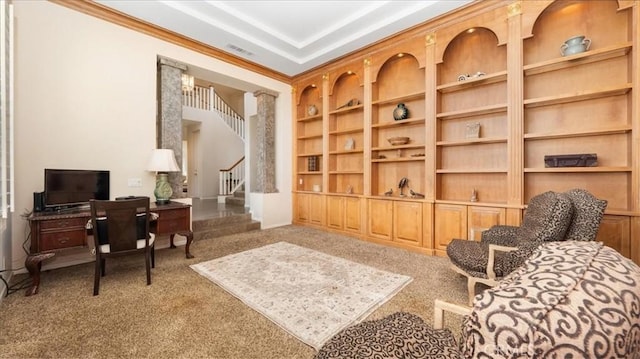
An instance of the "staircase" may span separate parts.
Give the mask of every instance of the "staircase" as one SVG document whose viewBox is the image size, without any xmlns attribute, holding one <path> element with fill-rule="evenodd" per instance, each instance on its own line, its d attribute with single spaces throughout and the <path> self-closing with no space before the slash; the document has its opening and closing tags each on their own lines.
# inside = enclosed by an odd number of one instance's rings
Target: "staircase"
<svg viewBox="0 0 640 359">
<path fill-rule="evenodd" d="M 235 234 L 260 229 L 260 222 L 252 220 L 250 213 L 245 213 L 243 214 L 231 214 L 231 215 L 214 218 L 198 220 L 194 220 L 192 224 L 194 236 L 194 240 L 203 240 L 221 237 L 227 235 Z"/>
<path fill-rule="evenodd" d="M 232 196 L 226 197 L 225 202 L 225 203 L 229 204 L 234 205 L 244 206 L 245 202 L 245 193 L 243 190 L 239 190 L 234 192 Z"/>
</svg>

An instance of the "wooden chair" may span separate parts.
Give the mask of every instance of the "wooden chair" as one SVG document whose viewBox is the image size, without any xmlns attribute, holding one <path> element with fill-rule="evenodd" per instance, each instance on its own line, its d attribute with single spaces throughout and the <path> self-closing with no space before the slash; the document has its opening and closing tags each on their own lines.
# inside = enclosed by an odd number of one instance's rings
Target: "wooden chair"
<svg viewBox="0 0 640 359">
<path fill-rule="evenodd" d="M 144 254 L 146 267 L 147 285 L 151 284 L 150 268 L 155 266 L 154 243 L 155 235 L 150 232 L 150 215 L 149 211 L 150 203 L 149 197 L 137 197 L 139 198 L 112 201 L 96 200 L 90 200 L 91 218 L 96 255 L 94 283 L 94 296 L 99 294 L 100 277 L 105 275 L 105 258 L 136 254 Z"/>
<path fill-rule="evenodd" d="M 534 196 L 527 207 L 521 227 L 497 225 L 482 233 L 481 242 L 454 239 L 448 246 L 447 253 L 455 271 L 468 278 L 469 306 L 473 302 L 477 282 L 490 287 L 497 285 L 498 281 L 520 266 L 542 243 L 553 241 L 594 241 L 608 201 L 599 199 L 584 189 L 573 189 L 563 193 L 547 192 Z"/>
</svg>

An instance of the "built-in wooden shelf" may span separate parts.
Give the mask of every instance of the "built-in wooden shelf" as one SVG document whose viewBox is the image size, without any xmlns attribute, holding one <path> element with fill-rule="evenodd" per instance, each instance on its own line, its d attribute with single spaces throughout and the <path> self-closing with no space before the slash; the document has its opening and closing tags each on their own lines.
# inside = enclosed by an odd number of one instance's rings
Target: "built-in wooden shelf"
<svg viewBox="0 0 640 359">
<path fill-rule="evenodd" d="M 345 107 L 330 111 L 329 114 L 330 115 L 339 114 L 354 111 L 363 110 L 364 106 L 363 104 L 359 104 L 357 105 Z"/>
<path fill-rule="evenodd" d="M 410 126 L 423 125 L 426 119 L 422 118 L 410 118 L 408 119 L 395 121 L 393 122 L 387 122 L 372 124 L 371 128 L 376 129 L 391 128 L 395 127 L 406 126 Z"/>
<path fill-rule="evenodd" d="M 472 174 L 495 173 L 505 173 L 509 172 L 505 169 L 492 169 L 488 168 L 484 169 L 471 169 L 465 168 L 467 169 L 438 169 L 437 168 L 436 173 L 441 174 Z"/>
<path fill-rule="evenodd" d="M 627 55 L 632 47 L 631 41 L 623 43 L 592 50 L 565 57 L 559 57 L 546 61 L 525 65 L 523 68 L 525 76 L 527 76 L 574 67 L 574 66 L 596 62 Z"/>
<path fill-rule="evenodd" d="M 352 154 L 354 154 L 363 153 L 363 149 L 354 149 L 352 150 L 341 150 L 329 151 L 329 154 L 332 155 Z"/>
<path fill-rule="evenodd" d="M 422 161 L 424 161 L 425 157 L 426 156 L 417 156 L 413 157 L 409 156 L 409 157 L 388 158 L 381 159 L 381 158 L 372 159 L 371 161 L 377 163 L 382 163 L 401 162 Z"/>
<path fill-rule="evenodd" d="M 324 136 L 321 134 L 314 134 L 316 135 L 300 136 L 296 139 L 301 140 L 316 139 L 321 138 Z"/>
<path fill-rule="evenodd" d="M 609 87 L 592 90 L 582 91 L 554 96 L 549 96 L 529 99 L 525 99 L 524 102 L 525 108 L 530 108 L 542 106 L 547 106 L 572 102 L 591 100 L 605 97 L 621 95 L 629 92 L 633 87 L 631 83 L 627 83 L 620 86 Z"/>
<path fill-rule="evenodd" d="M 439 113 L 435 116 L 439 119 L 444 120 L 460 118 L 468 117 L 485 115 L 495 113 L 506 112 L 507 108 L 507 103 L 500 103 L 502 104 L 497 104 L 478 107 L 461 110 Z"/>
<path fill-rule="evenodd" d="M 538 168 L 524 168 L 524 173 L 589 173 L 622 172 L 630 172 L 632 171 L 631 167 L 613 167 L 597 166 L 595 167 L 560 167 Z"/>
<path fill-rule="evenodd" d="M 628 133 L 632 130 L 631 126 L 622 126 L 613 128 L 598 130 L 593 130 L 576 132 L 558 133 L 540 133 L 524 134 L 524 139 L 529 140 L 543 140 L 550 139 L 567 138 L 582 137 L 591 136 L 608 135 Z"/>
<path fill-rule="evenodd" d="M 500 82 L 504 82 L 507 78 L 507 74 L 506 70 L 471 79 L 455 82 L 443 84 L 436 87 L 437 90 L 442 93 L 446 93 L 458 91 L 480 86 L 483 86 Z"/>
<path fill-rule="evenodd" d="M 354 128 L 350 129 L 338 130 L 333 131 L 329 131 L 328 135 L 337 135 L 355 133 L 361 132 L 365 129 L 361 128 Z"/>
<path fill-rule="evenodd" d="M 318 152 L 316 153 L 303 153 L 297 154 L 297 157 L 304 157 L 317 156 L 321 157 L 323 154 L 322 152 Z"/>
<path fill-rule="evenodd" d="M 320 112 L 319 114 L 311 116 L 300 118 L 296 121 L 301 122 L 306 122 L 318 120 L 322 120 L 322 115 Z"/>
<path fill-rule="evenodd" d="M 396 104 L 404 101 L 408 101 L 420 99 L 424 99 L 425 95 L 425 91 L 420 91 L 422 92 L 418 92 L 404 95 L 386 99 L 376 100 L 372 101 L 372 105 L 381 105 Z"/>
<path fill-rule="evenodd" d="M 503 143 L 507 143 L 507 138 L 479 138 L 475 139 L 467 139 L 456 141 L 437 141 L 435 145 L 444 147 L 451 146 L 458 146 L 479 145 L 484 144 Z"/>
</svg>

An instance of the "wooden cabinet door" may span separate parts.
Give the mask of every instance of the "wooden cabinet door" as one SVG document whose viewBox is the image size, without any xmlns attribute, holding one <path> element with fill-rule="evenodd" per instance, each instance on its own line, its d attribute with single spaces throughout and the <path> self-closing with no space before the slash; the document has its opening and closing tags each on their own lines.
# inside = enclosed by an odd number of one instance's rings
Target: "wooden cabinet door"
<svg viewBox="0 0 640 359">
<path fill-rule="evenodd" d="M 303 223 L 309 222 L 309 195 L 307 194 L 300 193 L 296 195 L 296 210 L 295 217 L 296 221 Z"/>
<path fill-rule="evenodd" d="M 362 199 L 355 197 L 345 197 L 345 217 L 344 226 L 345 230 L 353 232 L 362 233 Z"/>
<path fill-rule="evenodd" d="M 422 204 L 418 202 L 394 202 L 393 219 L 393 240 L 419 246 L 421 246 L 423 237 Z"/>
<path fill-rule="evenodd" d="M 316 225 L 324 225 L 325 221 L 325 213 L 324 196 L 320 195 L 310 194 L 309 197 L 309 222 Z"/>
<path fill-rule="evenodd" d="M 506 212 L 504 208 L 483 207 L 471 206 L 468 209 L 468 222 L 467 226 L 468 230 L 468 240 L 480 241 L 482 232 L 490 228 L 495 225 L 504 225 L 506 221 Z"/>
<path fill-rule="evenodd" d="M 445 255 L 447 246 L 450 241 L 455 238 L 463 239 L 467 239 L 467 207 L 463 205 L 441 204 L 436 204 L 435 209 L 435 220 L 434 227 L 435 245 L 436 255 Z"/>
<path fill-rule="evenodd" d="M 624 256 L 629 257 L 630 255 L 630 218 L 626 216 L 604 215 L 602 220 L 600 226 L 596 240 L 605 243 L 603 244 L 614 249 Z"/>
<path fill-rule="evenodd" d="M 344 206 L 345 200 L 343 197 L 333 196 L 327 196 L 327 225 L 329 228 L 341 230 L 344 229 Z"/>
<path fill-rule="evenodd" d="M 393 202 L 389 200 L 384 200 L 370 199 L 368 202 L 368 232 L 369 236 L 384 239 L 390 240 L 392 235 L 393 211 Z"/>
</svg>

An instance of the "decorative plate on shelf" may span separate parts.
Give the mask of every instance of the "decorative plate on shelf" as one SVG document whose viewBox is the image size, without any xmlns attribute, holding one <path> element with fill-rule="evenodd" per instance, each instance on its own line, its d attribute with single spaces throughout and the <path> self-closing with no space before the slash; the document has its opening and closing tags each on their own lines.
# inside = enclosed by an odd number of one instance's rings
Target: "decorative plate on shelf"
<svg viewBox="0 0 640 359">
<path fill-rule="evenodd" d="M 408 110 L 403 103 L 399 103 L 393 112 L 393 116 L 396 121 L 401 120 L 408 118 Z"/>
</svg>

